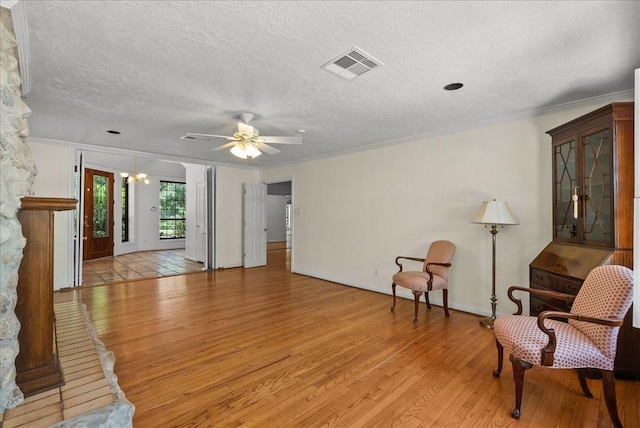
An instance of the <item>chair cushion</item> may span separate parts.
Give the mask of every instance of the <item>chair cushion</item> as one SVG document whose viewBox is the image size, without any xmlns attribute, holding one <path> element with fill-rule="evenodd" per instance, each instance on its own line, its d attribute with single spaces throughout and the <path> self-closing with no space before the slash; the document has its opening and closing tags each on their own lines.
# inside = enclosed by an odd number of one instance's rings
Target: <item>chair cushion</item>
<svg viewBox="0 0 640 428">
<path fill-rule="evenodd" d="M 633 296 L 633 271 L 623 266 L 610 265 L 596 267 L 590 272 L 576 297 L 572 306 L 571 313 L 605 319 L 612 318 L 624 318 L 632 302 Z M 612 328 L 608 326 L 573 320 L 568 320 L 571 325 L 586 335 L 601 349 L 608 355 L 615 358 L 617 344 L 618 328 Z"/>
<path fill-rule="evenodd" d="M 434 241 L 431 245 L 426 256 L 423 266 L 423 271 L 427 271 L 427 263 L 451 263 L 453 257 L 456 249 L 455 245 L 449 241 L 443 240 Z M 449 267 L 433 265 L 429 267 L 432 273 L 441 277 L 446 281 L 448 280 L 448 275 Z"/>
<path fill-rule="evenodd" d="M 585 334 L 568 324 L 560 321 L 547 319 L 544 324 L 548 328 L 554 328 L 557 342 L 552 368 L 593 368 L 613 371 L 614 359 L 604 354 Z M 548 343 L 548 336 L 537 327 L 537 317 L 521 316 L 501 316 L 494 321 L 494 330 L 496 338 L 506 351 L 523 360 L 535 365 L 541 365 L 541 351 Z"/>
<path fill-rule="evenodd" d="M 424 292 L 429 291 L 428 287 L 429 275 L 428 273 L 419 271 L 410 271 L 406 272 L 402 272 L 396 273 L 393 277 L 393 281 L 394 283 L 403 287 L 418 291 Z M 447 288 L 447 281 L 443 278 L 437 275 L 433 275 L 432 290 L 435 290 Z"/>
</svg>

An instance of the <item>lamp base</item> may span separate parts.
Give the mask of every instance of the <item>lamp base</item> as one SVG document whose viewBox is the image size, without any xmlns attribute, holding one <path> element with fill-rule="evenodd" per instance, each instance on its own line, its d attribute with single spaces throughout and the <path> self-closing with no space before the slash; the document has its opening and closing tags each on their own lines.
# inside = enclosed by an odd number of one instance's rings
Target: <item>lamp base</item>
<svg viewBox="0 0 640 428">
<path fill-rule="evenodd" d="M 493 323 L 494 325 L 495 318 L 494 318 L 490 316 L 489 317 L 485 317 L 480 319 L 479 323 L 484 327 L 491 329 L 493 329 L 494 328 Z"/>
</svg>

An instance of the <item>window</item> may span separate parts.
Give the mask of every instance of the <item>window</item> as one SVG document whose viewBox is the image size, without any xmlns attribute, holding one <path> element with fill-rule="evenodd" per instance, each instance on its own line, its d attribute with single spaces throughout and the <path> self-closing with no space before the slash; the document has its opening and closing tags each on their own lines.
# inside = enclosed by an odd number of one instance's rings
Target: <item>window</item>
<svg viewBox="0 0 640 428">
<path fill-rule="evenodd" d="M 109 227 L 110 220 L 109 217 L 109 180 L 107 176 L 97 175 L 93 175 L 93 238 L 99 238 L 108 237 L 112 231 Z"/>
<path fill-rule="evenodd" d="M 126 178 L 122 178 L 121 196 L 122 202 L 122 226 L 121 237 L 122 242 L 129 242 L 129 185 Z"/>
<path fill-rule="evenodd" d="M 185 237 L 186 223 L 186 184 L 178 182 L 160 181 L 160 216 L 159 227 L 160 239 L 173 239 Z"/>
</svg>

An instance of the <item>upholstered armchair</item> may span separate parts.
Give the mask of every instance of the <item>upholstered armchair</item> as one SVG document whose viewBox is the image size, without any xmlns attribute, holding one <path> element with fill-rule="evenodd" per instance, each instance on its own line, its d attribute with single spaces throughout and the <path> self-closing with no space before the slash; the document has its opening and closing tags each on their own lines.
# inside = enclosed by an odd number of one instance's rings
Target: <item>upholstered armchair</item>
<svg viewBox="0 0 640 428">
<path fill-rule="evenodd" d="M 390 310 L 395 311 L 396 301 L 396 285 L 410 289 L 414 295 L 414 323 L 418 323 L 418 318 L 419 298 L 424 292 L 427 308 L 431 309 L 428 293 L 434 290 L 443 290 L 443 304 L 445 315 L 449 317 L 448 304 L 448 272 L 456 248 L 454 244 L 445 240 L 439 240 L 432 243 L 425 258 L 421 258 L 402 256 L 396 257 L 395 262 L 399 267 L 399 271 L 393 277 L 392 287 L 393 297 L 393 305 Z M 422 271 L 403 271 L 403 266 L 400 261 L 404 259 L 419 262 L 423 262 Z"/>
<path fill-rule="evenodd" d="M 633 272 L 624 266 L 599 266 L 590 272 L 576 296 L 549 291 L 518 287 L 509 287 L 508 296 L 519 307 L 515 315 L 498 317 L 493 323 L 498 353 L 498 367 L 493 376 L 499 376 L 502 369 L 504 348 L 510 355 L 515 383 L 515 409 L 511 412 L 512 418 L 519 419 L 520 415 L 525 371 L 535 365 L 561 369 L 577 369 L 579 383 L 585 396 L 592 397 L 586 381 L 588 370 L 599 370 L 602 374 L 604 397 L 611 420 L 616 427 L 622 427 L 617 410 L 614 375 L 613 370 L 619 329 L 632 302 Z M 573 300 L 570 313 L 558 311 L 544 311 L 536 317 L 522 316 L 522 301 L 512 296 L 516 290 L 569 302 Z M 556 319 L 568 320 L 567 324 Z"/>
</svg>

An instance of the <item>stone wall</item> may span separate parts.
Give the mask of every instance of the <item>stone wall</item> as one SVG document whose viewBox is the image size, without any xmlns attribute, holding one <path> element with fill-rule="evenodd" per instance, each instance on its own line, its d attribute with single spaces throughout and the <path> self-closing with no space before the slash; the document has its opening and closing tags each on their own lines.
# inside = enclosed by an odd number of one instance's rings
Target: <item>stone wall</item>
<svg viewBox="0 0 640 428">
<path fill-rule="evenodd" d="M 21 198 L 32 195 L 32 188 L 36 170 L 27 140 L 28 130 L 26 118 L 31 111 L 20 97 L 20 78 L 15 39 L 11 22 L 10 11 L 0 8 L 0 151 L 0 412 L 15 407 L 23 401 L 23 395 L 15 381 L 15 359 L 19 351 L 18 336 L 20 325 L 15 314 L 17 296 L 18 270 L 26 240 L 23 236 L 21 226 L 16 216 L 21 204 Z"/>
</svg>

